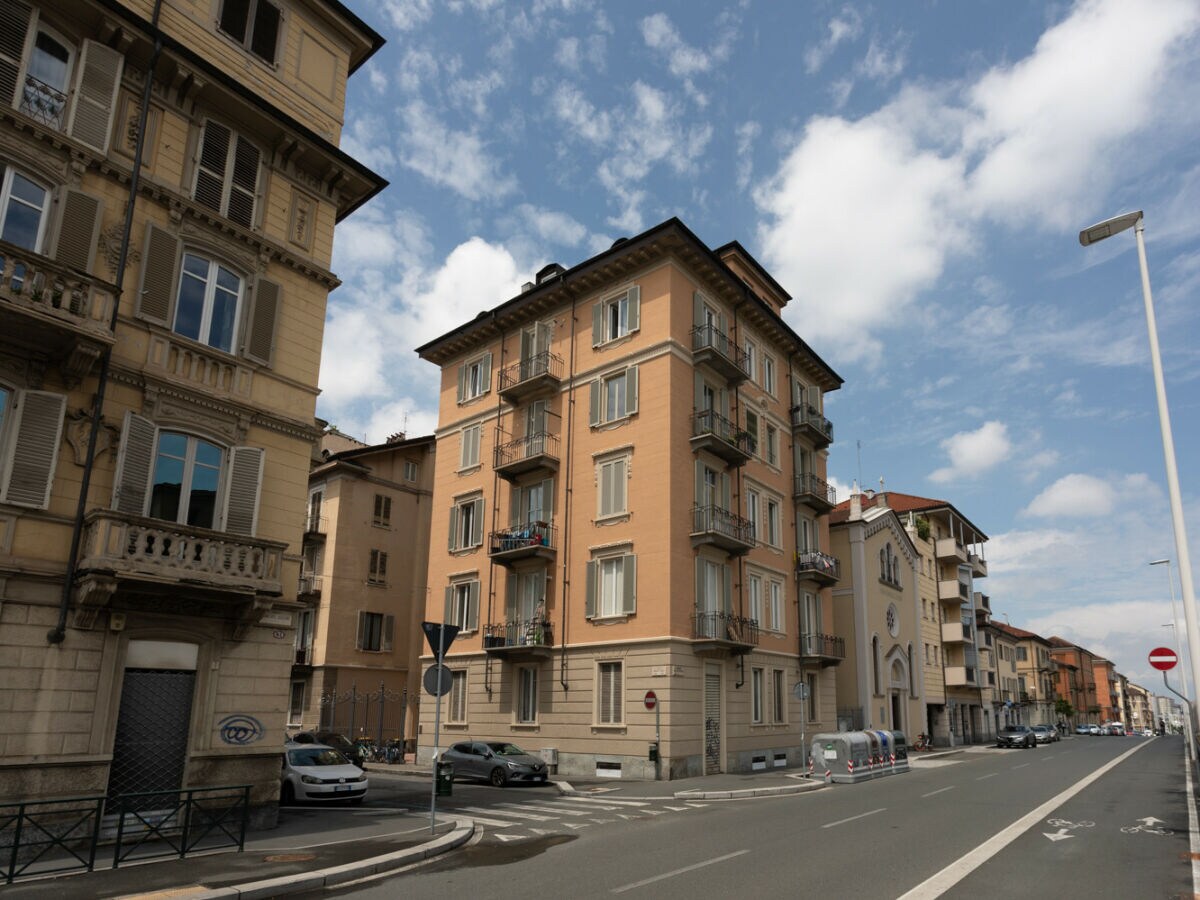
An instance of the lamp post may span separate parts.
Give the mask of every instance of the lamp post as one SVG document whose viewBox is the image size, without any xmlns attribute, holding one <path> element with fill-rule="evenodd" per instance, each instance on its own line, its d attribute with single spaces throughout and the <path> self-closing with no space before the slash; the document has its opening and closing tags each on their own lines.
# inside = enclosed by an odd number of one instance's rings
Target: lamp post
<svg viewBox="0 0 1200 900">
<path fill-rule="evenodd" d="M 1178 618 L 1174 588 L 1174 580 L 1171 574 L 1171 562 L 1169 558 L 1151 561 L 1148 565 L 1152 566 L 1167 565 L 1171 603 L 1172 615 L 1172 626 L 1177 650 L 1180 660 L 1184 659 L 1179 635 Z M 1185 696 L 1189 696 L 1186 679 L 1181 679 L 1181 685 Z"/>
<path fill-rule="evenodd" d="M 1187 637 L 1193 684 L 1192 696 L 1200 698 L 1200 627 L 1197 622 L 1194 591 L 1172 432 L 1161 360 L 1145 249 L 1143 212 L 1139 210 L 1100 222 L 1080 232 L 1079 241 L 1085 247 L 1132 227 L 1135 233 L 1152 365 L 1172 517 L 1177 562 L 1179 567 Z"/>
</svg>

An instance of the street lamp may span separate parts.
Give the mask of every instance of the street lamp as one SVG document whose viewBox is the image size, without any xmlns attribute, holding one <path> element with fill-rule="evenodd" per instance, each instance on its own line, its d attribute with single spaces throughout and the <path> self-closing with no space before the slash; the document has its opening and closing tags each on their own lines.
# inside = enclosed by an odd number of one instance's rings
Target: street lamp
<svg viewBox="0 0 1200 900">
<path fill-rule="evenodd" d="M 1176 650 L 1182 662 L 1183 656 L 1177 624 L 1178 618 L 1176 607 L 1173 576 L 1171 574 L 1171 562 L 1169 558 L 1151 561 L 1148 565 L 1152 566 L 1167 565 L 1172 613 L 1172 621 L 1171 626 L 1174 631 Z M 1185 697 L 1189 694 L 1185 679 L 1181 679 L 1181 684 Z"/>
<path fill-rule="evenodd" d="M 1144 241 L 1144 223 L 1142 210 L 1105 220 L 1078 233 L 1080 242 L 1085 247 L 1132 227 L 1135 232 L 1152 364 L 1172 517 L 1177 562 L 1180 572 L 1189 653 L 1193 683 L 1193 697 L 1200 698 L 1200 629 L 1197 622 L 1194 591 L 1173 439 L 1158 340 Z"/>
</svg>

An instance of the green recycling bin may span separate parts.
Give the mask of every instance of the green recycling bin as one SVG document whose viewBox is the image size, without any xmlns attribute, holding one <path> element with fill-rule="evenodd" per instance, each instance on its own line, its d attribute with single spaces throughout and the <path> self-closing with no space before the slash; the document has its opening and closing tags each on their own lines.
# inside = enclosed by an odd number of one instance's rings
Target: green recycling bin
<svg viewBox="0 0 1200 900">
<path fill-rule="evenodd" d="M 453 767 L 452 762 L 436 761 L 435 776 L 435 794 L 438 796 L 452 796 Z"/>
</svg>

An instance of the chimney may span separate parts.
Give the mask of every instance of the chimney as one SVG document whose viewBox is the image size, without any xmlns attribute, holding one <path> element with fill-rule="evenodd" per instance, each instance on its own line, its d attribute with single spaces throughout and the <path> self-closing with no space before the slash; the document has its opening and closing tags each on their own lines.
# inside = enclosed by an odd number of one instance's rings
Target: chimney
<svg viewBox="0 0 1200 900">
<path fill-rule="evenodd" d="M 852 486 L 850 498 L 849 517 L 850 521 L 860 520 L 862 517 L 862 504 L 857 482 L 855 481 Z"/>
</svg>

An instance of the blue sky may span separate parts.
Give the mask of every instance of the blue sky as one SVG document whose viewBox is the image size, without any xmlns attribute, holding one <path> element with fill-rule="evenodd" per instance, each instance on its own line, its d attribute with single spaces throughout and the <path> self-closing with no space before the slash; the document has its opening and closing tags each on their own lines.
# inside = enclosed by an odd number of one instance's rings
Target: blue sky
<svg viewBox="0 0 1200 900">
<path fill-rule="evenodd" d="M 828 469 L 843 499 L 852 482 L 949 500 L 989 535 L 986 593 L 1012 624 L 1080 642 L 1150 689 L 1161 688 L 1145 657 L 1153 646 L 1173 644 L 1167 570 L 1148 561 L 1175 556 L 1133 232 L 1085 249 L 1077 241 L 1079 228 L 1132 209 L 1145 209 L 1147 245 L 1185 504 L 1193 511 L 1200 489 L 1200 312 L 1200 1 L 826 3 L 590 2 L 586 0 L 348 0 L 389 42 L 351 81 L 343 147 L 391 180 L 391 187 L 339 227 L 333 266 L 345 283 L 330 299 L 318 413 L 347 433 L 375 443 L 393 432 L 430 433 L 436 425 L 437 373 L 412 348 L 512 296 L 547 261 L 569 266 L 675 214 L 712 247 L 737 239 L 793 294 L 786 319 L 846 380 L 826 409 L 836 428 Z M 1188 512 L 1190 534 L 1200 534 L 1200 515 Z"/>
</svg>

